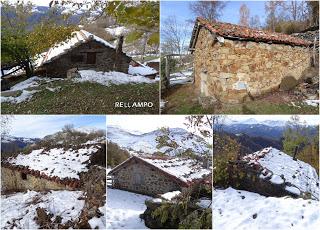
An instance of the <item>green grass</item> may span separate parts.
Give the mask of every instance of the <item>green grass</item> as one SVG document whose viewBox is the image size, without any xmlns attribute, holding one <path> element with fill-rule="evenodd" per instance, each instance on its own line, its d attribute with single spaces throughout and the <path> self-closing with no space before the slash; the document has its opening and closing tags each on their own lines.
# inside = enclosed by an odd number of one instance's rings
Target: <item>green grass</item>
<svg viewBox="0 0 320 230">
<path fill-rule="evenodd" d="M 232 105 L 228 104 L 218 105 L 215 107 L 204 109 L 199 103 L 197 99 L 198 97 L 197 93 L 194 90 L 193 85 L 184 85 L 180 86 L 176 86 L 169 89 L 165 95 L 165 101 L 168 101 L 165 110 L 161 113 L 172 114 L 319 114 L 319 107 L 310 106 L 306 104 L 295 102 L 297 106 L 293 106 L 288 103 L 284 102 L 280 102 L 276 103 L 270 102 L 265 99 L 258 99 L 254 101 L 247 102 L 243 104 Z"/>
<path fill-rule="evenodd" d="M 150 84 L 135 84 L 117 85 L 105 86 L 95 83 L 84 82 L 82 83 L 74 83 L 70 81 L 60 81 L 51 83 L 50 82 L 50 87 L 61 87 L 60 91 L 52 92 L 44 88 L 46 86 L 41 86 L 41 91 L 33 95 L 31 100 L 17 104 L 6 103 L 2 103 L 2 114 L 159 114 L 159 88 L 158 83 Z M 152 102 L 153 104 L 152 108 L 147 107 L 141 108 L 137 107 L 131 108 L 116 108 L 115 105 L 116 102 L 130 103 L 130 105 L 135 102 Z"/>
<path fill-rule="evenodd" d="M 224 105 L 221 110 L 216 111 L 216 113 L 223 114 L 317 114 L 319 113 L 319 109 L 320 108 L 300 103 L 294 103 L 300 107 L 298 107 L 283 103 L 279 103 L 277 104 L 264 101 L 256 100 L 258 101 L 248 102 L 242 105 Z"/>
</svg>

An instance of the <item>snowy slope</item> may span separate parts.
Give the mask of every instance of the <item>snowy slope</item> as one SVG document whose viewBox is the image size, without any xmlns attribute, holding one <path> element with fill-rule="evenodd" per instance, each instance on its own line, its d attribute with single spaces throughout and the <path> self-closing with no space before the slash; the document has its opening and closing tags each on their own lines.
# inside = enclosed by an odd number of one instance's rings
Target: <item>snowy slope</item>
<svg viewBox="0 0 320 230">
<path fill-rule="evenodd" d="M 72 178 L 79 179 L 79 172 L 85 172 L 88 170 L 87 165 L 92 154 L 99 150 L 99 146 L 91 146 L 89 147 L 84 147 L 76 150 L 72 149 L 65 150 L 62 148 L 55 148 L 48 150 L 41 149 L 35 150 L 28 154 L 20 154 L 16 157 L 7 159 L 9 164 L 16 165 L 28 166 L 30 169 L 39 171 L 51 177 L 57 176 L 62 179 L 67 178 Z"/>
<path fill-rule="evenodd" d="M 152 154 L 159 151 L 171 156 L 181 153 L 189 149 L 193 150 L 193 152 L 200 155 L 210 150 L 209 149 L 205 140 L 200 137 L 195 135 L 191 135 L 188 131 L 180 128 L 170 128 L 170 139 L 176 142 L 179 146 L 176 150 L 168 146 L 165 146 L 157 150 L 157 144 L 156 139 L 159 135 L 163 135 L 161 131 L 157 130 L 139 135 L 128 132 L 118 127 L 108 126 L 107 129 L 107 139 L 117 144 L 121 147 L 130 151 L 134 153 L 143 152 L 143 153 Z"/>
<path fill-rule="evenodd" d="M 77 199 L 83 195 L 83 193 L 79 191 L 67 191 L 63 190 L 61 191 L 50 191 L 46 194 L 41 193 L 33 191 L 29 191 L 25 193 L 16 193 L 12 195 L 1 195 L 1 229 L 10 229 L 14 226 L 20 229 L 36 229 L 40 227 L 34 219 L 36 216 L 36 208 L 39 207 L 46 209 L 49 213 L 53 214 L 53 220 L 58 216 L 62 216 L 62 224 L 63 224 L 70 220 L 74 220 L 78 218 L 84 206 L 84 200 Z"/>
<path fill-rule="evenodd" d="M 217 190 L 213 191 L 213 225 L 213 229 L 227 230 L 232 229 L 242 230 L 257 229 L 293 229 L 297 230 L 304 229 L 313 230 L 318 229 L 320 221 L 319 205 L 319 201 L 310 200 L 296 199 L 285 197 L 281 198 L 265 197 L 258 194 L 231 188 L 223 190 Z"/>
<path fill-rule="evenodd" d="M 270 179 L 271 182 L 277 184 L 282 184 L 286 183 L 286 190 L 301 195 L 303 195 L 299 193 L 311 193 L 314 199 L 319 199 L 319 178 L 315 169 L 310 165 L 302 161 L 298 160 L 294 161 L 292 157 L 279 150 L 272 148 L 266 148 L 262 150 L 248 155 L 243 158 L 244 160 L 248 161 L 248 164 L 253 165 L 257 164 L 262 166 L 264 170 L 260 176 L 262 178 Z"/>
<path fill-rule="evenodd" d="M 108 188 L 107 191 L 107 203 L 106 218 L 107 222 L 106 225 L 106 229 L 146 229 L 144 222 L 139 216 L 141 214 L 146 210 L 145 200 L 153 198 L 148 196 L 142 195 L 120 190 Z"/>
</svg>

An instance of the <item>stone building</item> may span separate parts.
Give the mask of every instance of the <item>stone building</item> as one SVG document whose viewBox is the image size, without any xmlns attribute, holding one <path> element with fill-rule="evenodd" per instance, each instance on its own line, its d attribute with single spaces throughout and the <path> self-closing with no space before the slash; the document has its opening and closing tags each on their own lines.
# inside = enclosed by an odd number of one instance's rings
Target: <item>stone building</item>
<svg viewBox="0 0 320 230">
<path fill-rule="evenodd" d="M 106 165 L 100 159 L 106 160 L 105 143 L 89 145 L 74 149 L 54 148 L 45 150 L 44 148 L 33 150 L 27 154 L 20 154 L 15 157 L 11 157 L 1 161 L 1 187 L 2 191 L 20 191 L 33 190 L 37 191 L 48 190 L 76 190 L 85 186 L 88 175 L 92 170 L 96 171 L 96 165 Z"/>
<path fill-rule="evenodd" d="M 279 89 L 288 79 L 292 79 L 298 82 L 304 76 L 304 71 L 311 66 L 311 42 L 294 37 L 288 35 L 257 30 L 246 27 L 235 25 L 229 23 L 211 22 L 202 18 L 198 17 L 195 23 L 189 47 L 189 50 L 194 54 L 195 86 L 202 97 L 214 98 L 222 103 L 243 103 L 246 99 L 256 97 Z"/>
<path fill-rule="evenodd" d="M 40 58 L 36 62 L 37 72 L 43 75 L 51 77 L 67 77 L 68 72 L 72 73 L 76 70 L 87 69 L 94 69 L 100 71 L 116 71 L 128 73 L 129 64 L 132 59 L 122 52 L 122 44 L 118 42 L 118 47 L 115 47 L 106 41 L 84 30 L 80 30 L 73 33 L 71 38 L 51 48 L 46 52 L 42 54 Z"/>
<path fill-rule="evenodd" d="M 166 193 L 172 191 L 181 191 L 188 187 L 197 181 L 211 180 L 209 178 L 211 171 L 202 167 L 202 165 L 194 160 L 178 158 L 169 158 L 141 157 L 133 156 L 111 170 L 108 175 L 112 182 L 112 187 L 120 189 L 134 192 L 153 196 Z"/>
</svg>

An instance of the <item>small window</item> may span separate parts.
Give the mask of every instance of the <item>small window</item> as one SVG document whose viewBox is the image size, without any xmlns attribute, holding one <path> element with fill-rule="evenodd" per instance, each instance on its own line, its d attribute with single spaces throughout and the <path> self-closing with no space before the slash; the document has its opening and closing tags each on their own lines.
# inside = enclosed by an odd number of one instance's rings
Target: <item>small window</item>
<svg viewBox="0 0 320 230">
<path fill-rule="evenodd" d="M 91 53 L 87 53 L 87 62 L 85 63 L 90 64 L 96 64 L 96 53 L 95 53 L 89 52 Z"/>
<path fill-rule="evenodd" d="M 21 179 L 23 180 L 27 180 L 27 174 L 25 173 L 21 173 Z"/>
<path fill-rule="evenodd" d="M 71 58 L 71 62 L 75 63 L 79 62 L 83 62 L 83 55 L 72 55 Z"/>
</svg>

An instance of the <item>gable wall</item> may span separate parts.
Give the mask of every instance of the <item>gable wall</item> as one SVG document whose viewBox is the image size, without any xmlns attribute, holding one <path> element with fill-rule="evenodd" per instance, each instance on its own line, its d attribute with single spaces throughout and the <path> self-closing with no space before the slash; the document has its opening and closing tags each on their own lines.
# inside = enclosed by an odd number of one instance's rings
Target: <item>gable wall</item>
<svg viewBox="0 0 320 230">
<path fill-rule="evenodd" d="M 109 71 L 113 70 L 115 59 L 115 53 L 116 55 L 115 49 L 110 48 L 106 47 L 99 43 L 94 41 L 82 44 L 69 52 L 63 55 L 51 62 L 42 66 L 45 68 L 47 76 L 54 77 L 67 77 L 67 71 L 72 68 L 87 69 L 94 69 L 100 71 Z M 122 54 L 119 62 L 121 67 L 116 71 L 127 73 L 129 65 L 130 59 L 126 55 Z M 87 60 L 87 56 L 86 52 L 96 52 L 96 64 L 86 64 Z M 74 55 L 83 55 L 83 62 L 72 62 L 70 57 Z"/>
<path fill-rule="evenodd" d="M 224 103 L 240 103 L 244 101 L 249 93 L 253 97 L 261 95 L 272 91 L 278 89 L 283 78 L 287 76 L 291 76 L 298 80 L 302 77 L 303 71 L 309 67 L 311 54 L 308 48 L 296 46 L 292 46 L 280 44 L 272 44 L 224 39 L 224 44 L 219 44 L 217 41 L 213 42 L 213 38 L 211 34 L 207 29 L 201 28 L 199 32 L 194 54 L 195 80 L 195 86 L 200 93 L 201 83 L 201 73 L 203 79 L 207 79 L 207 96 L 212 96 Z"/>
<path fill-rule="evenodd" d="M 46 190 L 72 190 L 70 187 L 62 184 L 57 183 L 53 181 L 46 180 L 46 179 L 33 176 L 34 175 L 27 174 L 27 179 L 23 180 L 21 176 L 21 172 L 7 168 L 1 167 L 1 185 L 3 190 L 20 190 L 18 191 L 33 190 L 37 191 Z"/>
<path fill-rule="evenodd" d="M 161 194 L 172 191 L 181 190 L 181 187 L 175 183 L 172 179 L 168 177 L 156 170 L 151 168 L 146 165 L 139 162 L 135 162 L 137 163 L 130 164 L 123 167 L 114 173 L 113 179 L 114 179 L 113 185 L 116 188 L 154 196 L 154 195 Z"/>
</svg>

